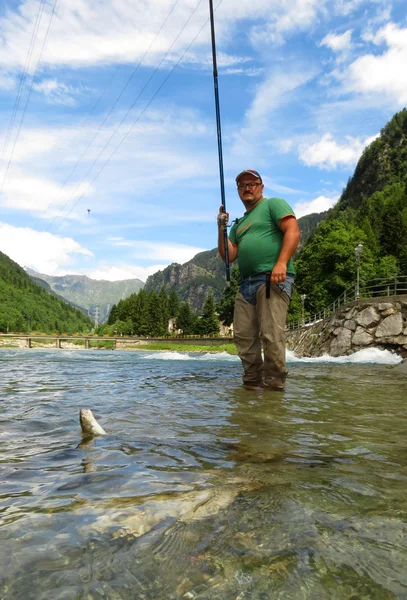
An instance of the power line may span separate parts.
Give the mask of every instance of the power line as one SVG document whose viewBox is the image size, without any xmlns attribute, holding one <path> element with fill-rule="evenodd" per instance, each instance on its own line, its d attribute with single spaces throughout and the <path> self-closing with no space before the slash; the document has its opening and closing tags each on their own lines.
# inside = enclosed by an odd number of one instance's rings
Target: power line
<svg viewBox="0 0 407 600">
<path fill-rule="evenodd" d="M 99 159 L 108 146 L 115 135 L 151 81 L 165 60 L 175 44 L 183 32 L 198 9 L 203 0 L 199 0 L 199 1 L 195 8 L 178 34 L 154 71 L 118 125 L 81 180 L 72 194 L 63 207 L 60 212 L 53 220 L 46 231 L 50 231 L 49 230 L 67 205 L 74 197 L 76 193 Z M 77 202 L 72 207 L 65 217 L 64 216 L 55 230 L 56 232 L 62 223 L 72 211 L 89 188 L 91 183 L 80 196 Z M 129 132 L 128 132 L 109 158 L 107 162 L 108 162 L 123 142 Z M 193 42 L 192 42 L 185 51 L 175 66 L 177 66 L 184 55 L 189 49 Z M 104 167 L 103 167 L 92 181 L 93 182 Z M 170 75 L 174 71 L 175 67 L 171 70 Z M 135 122 L 132 127 L 137 123 L 140 117 Z M 144 111 L 140 114 L 144 114 L 145 110 Z M 203 27 L 198 34 L 202 31 Z M 162 86 L 158 89 L 161 90 Z M 168 77 L 165 80 L 166 83 Z M 154 100 L 156 94 L 153 97 Z M 150 105 L 148 104 L 146 108 Z"/>
<path fill-rule="evenodd" d="M 148 108 L 164 86 L 185 55 L 199 36 L 208 23 L 209 21 L 209 17 L 199 31 L 182 54 L 177 62 L 159 87 L 156 92 L 131 126 L 115 149 L 105 162 L 84 191 L 64 218 L 60 222 L 55 230 L 55 233 L 57 231 L 63 222 L 71 213 L 86 193 L 90 187 L 106 166 L 133 129 Z M 200 1 L 184 27 L 184 29 L 203 0 Z M 216 11 L 224 0 L 220 0 L 215 9 Z M 108 142 L 106 145 L 110 142 L 111 137 Z M 106 146 L 105 146 L 102 151 L 103 152 Z M 91 168 L 93 168 L 94 162 Z M 182 30 L 179 35 L 182 33 Z M 158 66 L 156 70 L 158 70 Z M 121 122 L 119 126 L 120 128 Z"/>
<path fill-rule="evenodd" d="M 37 74 L 44 50 L 50 29 L 51 24 L 54 16 L 56 7 L 58 0 L 55 0 L 53 8 L 44 39 L 33 77 L 31 83 L 26 100 L 21 117 L 14 143 L 10 157 L 8 162 L 3 181 L 0 188 L 0 193 L 2 192 L 13 156 L 20 132 L 26 111 L 33 87 L 35 79 Z"/>
<path fill-rule="evenodd" d="M 46 0 L 41 0 L 40 6 L 37 15 L 26 59 L 26 61 L 20 81 L 12 113 L 8 130 L 2 152 L 2 155 L 0 161 L 0 168 L 3 161 L 9 142 L 19 104 L 24 83 L 27 76 L 29 64 L 35 43 L 42 14 Z"/>
<path fill-rule="evenodd" d="M 81 162 L 86 153 L 92 144 L 104 125 L 131 82 L 148 53 L 163 29 L 174 10 L 180 0 L 176 0 L 166 18 L 147 49 L 130 76 L 122 90 L 102 122 L 71 171 L 61 187 L 51 201 L 45 213 L 49 210 L 50 206 L 54 203 Z M 61 210 L 48 227 L 47 232 L 57 218 L 65 208 L 72 198 L 71 196 L 64 205 Z M 40 221 L 44 217 L 40 217 L 36 222 L 34 226 Z M 77 187 L 74 193 L 77 191 Z"/>
</svg>

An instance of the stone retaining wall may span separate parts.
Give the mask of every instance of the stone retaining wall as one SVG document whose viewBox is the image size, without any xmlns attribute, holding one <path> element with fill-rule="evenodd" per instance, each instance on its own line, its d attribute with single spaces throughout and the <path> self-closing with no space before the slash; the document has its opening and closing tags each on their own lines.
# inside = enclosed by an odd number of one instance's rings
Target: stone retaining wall
<svg viewBox="0 0 407 600">
<path fill-rule="evenodd" d="M 360 300 L 339 309 L 329 318 L 310 326 L 287 332 L 287 347 L 299 356 L 320 356 L 327 354 L 333 356 L 348 355 L 367 347 L 385 348 L 393 350 L 402 356 L 407 358 L 407 295 Z"/>
</svg>

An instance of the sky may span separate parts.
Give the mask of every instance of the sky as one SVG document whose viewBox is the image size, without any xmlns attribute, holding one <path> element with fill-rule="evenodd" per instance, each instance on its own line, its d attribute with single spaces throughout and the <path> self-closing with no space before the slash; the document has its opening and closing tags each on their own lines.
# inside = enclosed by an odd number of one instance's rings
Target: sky
<svg viewBox="0 0 407 600">
<path fill-rule="evenodd" d="M 221 202 L 208 0 L 33 0 L 0 2 L 0 250 L 21 265 L 49 275 L 82 274 L 94 279 L 117 280 L 147 277 L 174 262 L 185 263 L 199 252 L 217 246 L 216 216 Z M 226 205 L 232 220 L 245 212 L 236 190 L 235 177 L 244 168 L 258 169 L 265 184 L 264 196 L 285 198 L 299 217 L 331 208 L 338 199 L 364 148 L 377 136 L 393 114 L 407 105 L 407 4 L 401 0 L 214 0 Z"/>
</svg>

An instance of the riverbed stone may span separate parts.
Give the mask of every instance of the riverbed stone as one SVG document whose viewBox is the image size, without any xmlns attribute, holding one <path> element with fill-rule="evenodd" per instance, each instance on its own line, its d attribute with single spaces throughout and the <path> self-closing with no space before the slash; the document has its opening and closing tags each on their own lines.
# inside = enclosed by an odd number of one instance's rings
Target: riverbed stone
<svg viewBox="0 0 407 600">
<path fill-rule="evenodd" d="M 373 343 L 374 338 L 362 327 L 359 326 L 356 330 L 353 336 L 352 341 L 352 345 L 361 346 L 367 346 Z"/>
<path fill-rule="evenodd" d="M 356 317 L 356 323 L 361 326 L 365 328 L 374 326 L 379 322 L 381 318 L 378 312 L 371 306 L 370 306 L 360 312 Z"/>
<path fill-rule="evenodd" d="M 403 328 L 403 321 L 402 316 L 400 312 L 399 312 L 385 318 L 378 326 L 375 333 L 375 337 L 378 338 L 397 336 L 402 332 Z"/>
<path fill-rule="evenodd" d="M 330 355 L 334 356 L 338 356 L 345 355 L 351 347 L 351 341 L 352 333 L 350 330 L 342 328 L 338 333 L 336 337 L 331 341 L 330 348 Z"/>
</svg>

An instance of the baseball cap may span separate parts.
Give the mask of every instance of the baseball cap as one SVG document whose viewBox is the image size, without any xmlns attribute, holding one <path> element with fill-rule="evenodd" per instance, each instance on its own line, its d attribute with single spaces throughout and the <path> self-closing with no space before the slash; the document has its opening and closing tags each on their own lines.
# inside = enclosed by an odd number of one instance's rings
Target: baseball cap
<svg viewBox="0 0 407 600">
<path fill-rule="evenodd" d="M 259 179 L 262 183 L 262 179 L 259 173 L 255 170 L 251 169 L 247 169 L 239 173 L 237 177 L 236 178 L 236 182 L 238 182 L 241 176 L 245 174 L 250 174 L 254 176 Z"/>
</svg>

